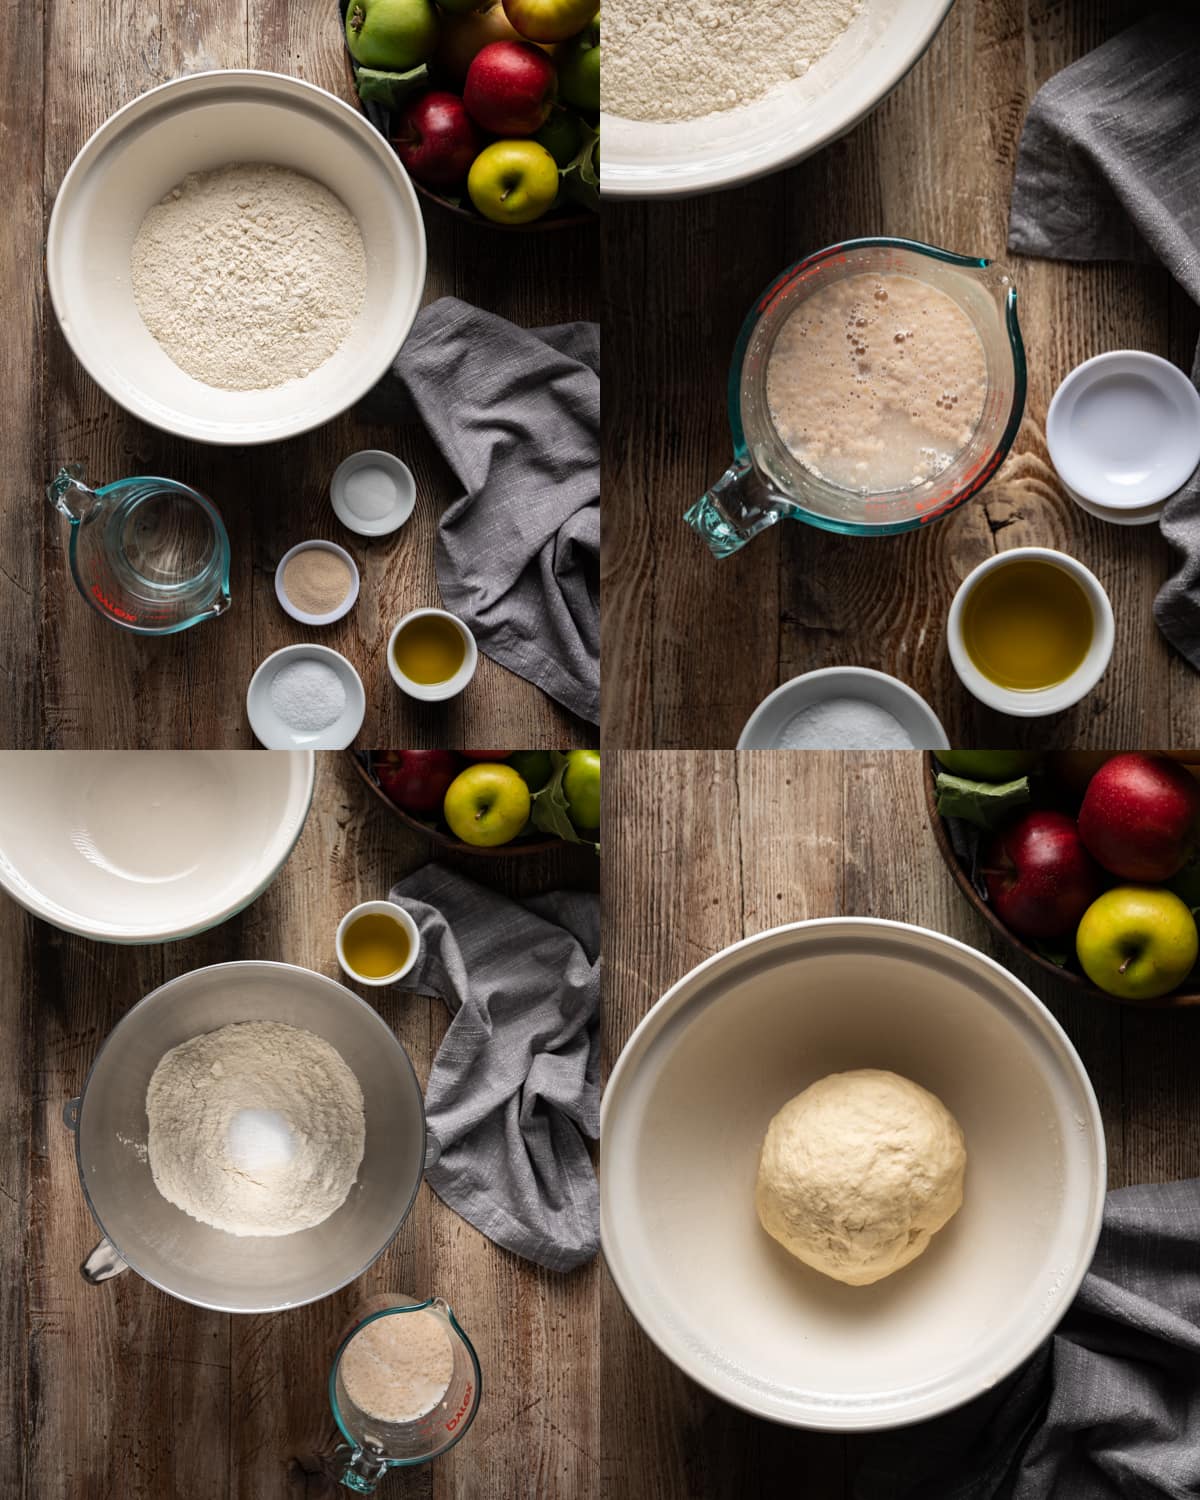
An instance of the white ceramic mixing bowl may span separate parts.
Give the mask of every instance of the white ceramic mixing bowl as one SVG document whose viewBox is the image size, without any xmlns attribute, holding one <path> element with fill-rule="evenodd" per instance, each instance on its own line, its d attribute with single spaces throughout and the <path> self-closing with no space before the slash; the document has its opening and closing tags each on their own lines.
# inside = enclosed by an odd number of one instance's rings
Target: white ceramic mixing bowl
<svg viewBox="0 0 1200 1500">
<path fill-rule="evenodd" d="M 671 123 L 629 120 L 607 111 L 602 116 L 603 139 L 602 194 L 606 197 L 684 196 L 732 186 L 796 162 L 847 132 L 880 103 L 922 56 L 951 8 L 952 0 L 867 0 L 840 41 L 803 75 L 756 101 L 695 119 Z"/>
<path fill-rule="evenodd" d="M 186 438 L 223 445 L 275 442 L 325 423 L 363 396 L 387 371 L 416 317 L 425 280 L 426 248 L 423 222 L 412 185 L 387 141 L 354 109 L 325 91 L 296 78 L 249 70 L 198 73 L 154 88 L 114 113 L 84 145 L 62 182 L 50 220 L 45 257 L 51 298 L 65 337 L 88 374 L 116 401 L 146 422 Z M 146 211 L 189 173 L 214 169 L 234 161 L 265 162 L 293 169 L 327 186 L 345 203 L 359 224 L 366 250 L 367 276 L 363 303 L 335 355 L 305 377 L 265 391 L 222 391 L 195 380 L 176 365 L 144 326 L 130 284 L 130 249 Z"/>
<path fill-rule="evenodd" d="M 0 752 L 0 887 L 34 914 L 60 928 L 85 937 L 123 943 L 149 943 L 185 937 L 217 925 L 250 904 L 274 879 L 300 837 L 312 798 L 316 762 L 312 752 L 113 751 Z"/>
<path fill-rule="evenodd" d="M 610 1272 L 632 1313 L 665 1355 L 711 1392 L 752 1413 L 797 1426 L 839 1430 L 879 1429 L 921 1420 L 958 1405 L 994 1385 L 1047 1338 L 1080 1285 L 1098 1238 L 1105 1188 L 1105 1149 L 1099 1110 L 1081 1061 L 1051 1014 L 1005 968 L 957 941 L 923 929 L 864 917 L 800 922 L 737 943 L 694 969 L 656 1004 L 631 1036 L 610 1077 L 601 1112 L 602 1243 Z M 968 1153 L 964 1206 L 915 1263 L 871 1287 L 843 1286 L 796 1261 L 760 1228 L 753 1203 L 759 1150 L 770 1119 L 787 1100 L 827 1073 L 862 1067 L 889 1068 L 933 1090 L 960 1120 Z"/>
<path fill-rule="evenodd" d="M 83 1275 L 96 1283 L 130 1267 L 168 1293 L 196 1305 L 231 1312 L 268 1312 L 317 1300 L 359 1276 L 383 1253 L 407 1217 L 423 1175 L 425 1148 L 424 1102 L 407 1053 L 375 1009 L 332 979 L 288 964 L 245 960 L 192 971 L 168 982 L 134 1006 L 111 1033 L 96 1059 L 80 1098 L 67 1104 L 66 1121 L 76 1132 L 77 1163 L 86 1201 L 105 1238 L 83 1265 Z M 366 1131 L 364 1156 L 347 1199 L 328 1219 L 310 1229 L 279 1237 L 234 1236 L 194 1219 L 159 1195 L 142 1149 L 147 1137 L 146 1090 L 154 1070 L 167 1050 L 221 1026 L 246 1020 L 279 1022 L 305 1029 L 329 1041 L 354 1073 L 363 1092 Z"/>
</svg>

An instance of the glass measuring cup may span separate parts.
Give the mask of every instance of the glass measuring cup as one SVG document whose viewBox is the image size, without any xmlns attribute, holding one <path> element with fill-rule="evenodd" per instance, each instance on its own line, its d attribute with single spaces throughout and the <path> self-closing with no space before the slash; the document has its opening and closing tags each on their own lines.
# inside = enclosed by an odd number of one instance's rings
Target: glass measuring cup
<svg viewBox="0 0 1200 1500">
<path fill-rule="evenodd" d="M 956 508 L 986 485 L 1010 449 L 1023 415 L 1026 387 L 1025 355 L 1016 313 L 1016 291 L 1006 272 L 986 260 L 963 256 L 916 242 L 892 238 L 865 238 L 834 245 L 792 265 L 767 287 L 746 316 L 735 347 L 728 383 L 728 411 L 734 446 L 734 462 L 684 517 L 719 557 L 727 556 L 782 518 L 796 519 L 826 530 L 856 536 L 888 536 L 926 525 Z M 836 486 L 803 466 L 784 444 L 771 418 L 767 398 L 767 368 L 779 329 L 805 298 L 839 280 L 860 274 L 900 273 L 946 293 L 968 317 L 983 347 L 986 369 L 986 393 L 982 413 L 970 440 L 948 466 L 928 480 L 899 489 L 870 493 Z"/>
<path fill-rule="evenodd" d="M 62 467 L 47 489 L 49 501 L 71 521 L 69 560 L 72 577 L 80 593 L 99 615 L 142 636 L 171 634 L 223 613 L 229 606 L 230 545 L 220 513 L 205 496 L 183 483 L 158 477 L 127 478 L 92 491 L 84 482 L 84 466 L 73 464 Z"/>
<path fill-rule="evenodd" d="M 329 1380 L 330 1401 L 337 1425 L 347 1442 L 336 1450 L 344 1465 L 339 1476 L 341 1485 L 358 1494 L 371 1494 L 389 1469 L 423 1464 L 449 1450 L 465 1433 L 476 1415 L 481 1395 L 481 1371 L 475 1351 L 445 1300 L 437 1297 L 420 1302 L 396 1295 L 388 1306 L 359 1321 L 339 1346 Z M 383 1318 L 402 1317 L 426 1311 L 439 1319 L 449 1340 L 453 1356 L 452 1374 L 443 1398 L 416 1420 L 390 1423 L 366 1412 L 349 1397 L 341 1369 L 348 1347 L 365 1328 Z"/>
</svg>

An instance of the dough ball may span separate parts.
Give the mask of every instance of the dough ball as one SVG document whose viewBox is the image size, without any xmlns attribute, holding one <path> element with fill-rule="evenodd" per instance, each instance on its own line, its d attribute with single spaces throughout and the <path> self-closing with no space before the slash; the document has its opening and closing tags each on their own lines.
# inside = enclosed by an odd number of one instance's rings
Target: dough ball
<svg viewBox="0 0 1200 1500">
<path fill-rule="evenodd" d="M 937 1097 L 915 1083 L 889 1071 L 863 1069 L 828 1075 L 789 1101 L 772 1119 L 762 1147 L 755 1197 L 761 1226 L 793 1255 L 817 1271 L 850 1285 L 867 1285 L 892 1274 L 918 1257 L 961 1205 L 966 1155 L 961 1127 Z"/>
</svg>

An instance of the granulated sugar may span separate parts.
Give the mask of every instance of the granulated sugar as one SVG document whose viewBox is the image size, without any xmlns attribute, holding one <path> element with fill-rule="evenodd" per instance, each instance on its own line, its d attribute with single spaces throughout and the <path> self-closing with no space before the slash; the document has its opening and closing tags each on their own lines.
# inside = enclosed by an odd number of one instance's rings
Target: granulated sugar
<svg viewBox="0 0 1200 1500">
<path fill-rule="evenodd" d="M 150 332 L 180 369 L 210 386 L 234 390 L 273 388 L 306 375 L 329 359 L 343 341 L 362 302 L 366 276 L 365 250 L 358 223 L 330 189 L 290 169 L 259 163 L 231 163 L 213 171 L 190 174 L 145 215 L 131 250 L 131 277 L 134 299 Z"/>
<path fill-rule="evenodd" d="M 824 699 L 806 706 L 784 724 L 775 742 L 777 749 L 913 749 L 913 741 L 898 720 L 884 708 L 867 700 L 849 697 Z"/>
<path fill-rule="evenodd" d="M 836 44 L 861 8 L 863 0 L 605 0 L 602 108 L 616 115 L 635 120 L 671 121 L 691 119 L 757 100 L 782 83 L 800 77 Z"/>
</svg>

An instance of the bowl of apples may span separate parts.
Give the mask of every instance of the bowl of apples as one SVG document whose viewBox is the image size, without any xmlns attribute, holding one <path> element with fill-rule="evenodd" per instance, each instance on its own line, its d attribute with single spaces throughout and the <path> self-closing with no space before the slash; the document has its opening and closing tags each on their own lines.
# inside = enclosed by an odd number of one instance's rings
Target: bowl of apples
<svg viewBox="0 0 1200 1500">
<path fill-rule="evenodd" d="M 565 228 L 595 221 L 599 210 L 600 0 L 339 0 L 347 53 L 355 90 L 365 114 L 389 140 L 420 194 L 460 217 L 513 232 Z"/>
<path fill-rule="evenodd" d="M 925 792 L 935 842 L 960 890 L 992 928 L 1033 963 L 1081 990 L 1131 1004 L 1174 1007 L 1200 1004 L 1200 752 L 1105 752 L 945 751 L 927 756 Z"/>
<path fill-rule="evenodd" d="M 600 754 L 594 750 L 543 751 L 382 750 L 351 753 L 357 773 L 371 792 L 398 819 L 442 848 L 475 855 L 512 856 L 544 853 L 571 842 L 599 849 L 600 801 Z"/>
</svg>

